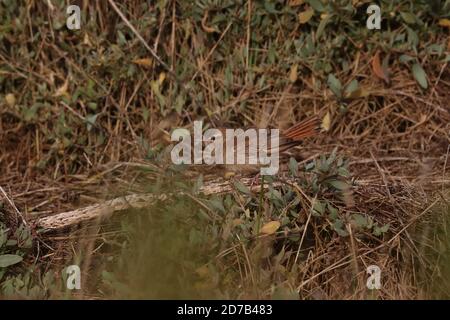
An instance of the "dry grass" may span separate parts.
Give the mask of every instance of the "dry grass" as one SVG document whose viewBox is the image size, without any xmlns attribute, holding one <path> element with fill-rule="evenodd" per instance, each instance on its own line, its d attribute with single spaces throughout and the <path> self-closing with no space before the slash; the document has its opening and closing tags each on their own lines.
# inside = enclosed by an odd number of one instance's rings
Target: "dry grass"
<svg viewBox="0 0 450 320">
<path fill-rule="evenodd" d="M 412 299 L 432 297 L 431 289 L 424 284 L 436 261 L 426 253 L 434 237 L 433 227 L 426 228 L 439 208 L 448 208 L 450 120 L 450 71 L 443 57 L 427 53 L 431 44 L 440 44 L 449 53 L 448 31 L 437 26 L 436 19 L 420 6 L 418 14 L 428 24 L 420 29 L 421 40 L 416 52 L 406 45 L 390 46 L 382 36 L 335 27 L 343 36 L 339 45 L 332 30 L 318 40 L 315 33 L 320 19 L 317 14 L 309 25 L 301 25 L 287 13 L 263 14 L 264 9 L 252 0 L 239 5 L 190 5 L 167 1 L 148 6 L 134 0 L 117 7 L 167 65 L 163 68 L 107 1 L 99 2 L 78 1 L 90 19 L 79 33 L 56 27 L 65 21 L 63 1 L 27 1 L 26 5 L 11 5 L 11 12 L 1 13 L 0 29 L 15 15 L 14 28 L 1 34 L 0 69 L 2 94 L 14 94 L 15 103 L 0 99 L 0 183 L 27 221 L 91 204 L 119 195 L 145 191 L 163 177 L 170 166 L 162 150 L 167 143 L 167 133 L 176 126 L 188 126 L 193 120 L 203 119 L 213 126 L 263 126 L 284 127 L 308 115 L 330 115 L 330 129 L 314 139 L 306 141 L 301 152 L 303 158 L 311 159 L 330 154 L 334 148 L 349 161 L 349 169 L 353 177 L 352 204 L 337 201 L 341 215 L 346 217 L 356 213 L 371 217 L 380 224 L 390 224 L 389 232 L 381 236 L 357 231 L 344 238 L 326 230 L 327 222 L 309 217 L 307 206 L 314 193 L 309 191 L 302 201 L 298 223 L 302 235 L 300 244 L 287 243 L 285 235 L 231 241 L 205 264 L 214 268 L 203 274 L 198 288 L 224 297 L 245 298 L 291 297 L 297 290 L 301 299 Z M 113 251 L 106 240 L 120 232 L 120 220 L 112 219 L 66 235 L 51 235 L 41 239 L 46 244 L 36 256 L 44 269 L 59 268 L 79 253 L 80 248 L 89 253 L 83 263 L 84 273 L 97 277 L 104 246 Z M 328 73 L 334 73 L 344 87 L 357 78 L 362 93 L 352 98 L 338 99 L 326 84 Z M 415 81 L 408 65 L 398 61 L 402 54 L 409 54 L 423 66 L 428 76 L 429 89 L 423 90 Z M 366 266 L 379 265 L 383 271 L 383 288 L 375 293 L 366 289 Z M 371 62 L 377 50 L 387 62 L 390 78 L 389 86 L 374 75 Z M 316 45 L 316 52 L 301 58 L 295 45 L 285 45 L 296 39 L 308 40 L 305 35 Z M 406 34 L 405 26 L 397 18 L 389 23 L 393 34 Z M 84 292 L 83 297 L 102 297 L 95 286 Z M 289 75 L 292 66 L 298 67 L 298 77 L 290 82 Z M 339 23 L 346 24 L 347 13 L 338 11 Z M 7 217 L 15 213 L 7 204 L 3 208 Z M 332 70 L 316 65 L 317 61 L 327 62 Z M 296 13 L 304 10 L 305 6 L 290 8 Z M 227 274 L 227 279 L 216 280 L 219 274 Z M 267 31 L 266 17 L 274 27 Z M 86 123 L 95 114 L 95 124 Z M 276 57 L 270 62 L 272 46 Z M 208 24 L 218 30 L 211 33 Z M 55 5 L 53 12 L 47 3 Z"/>
</svg>

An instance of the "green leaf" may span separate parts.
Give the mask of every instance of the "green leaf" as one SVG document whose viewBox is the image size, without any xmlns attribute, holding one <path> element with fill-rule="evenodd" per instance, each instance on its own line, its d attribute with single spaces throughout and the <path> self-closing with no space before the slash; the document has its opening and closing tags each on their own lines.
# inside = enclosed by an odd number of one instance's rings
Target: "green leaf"
<svg viewBox="0 0 450 320">
<path fill-rule="evenodd" d="M 87 104 L 90 109 L 94 111 L 97 109 L 97 103 L 91 102 L 90 102 Z"/>
<path fill-rule="evenodd" d="M 354 222 L 357 227 L 366 227 L 368 225 L 368 221 L 367 218 L 359 214 L 354 214 L 352 217 Z"/>
<path fill-rule="evenodd" d="M 357 90 L 359 85 L 358 80 L 354 79 L 354 81 L 353 79 L 347 87 L 346 87 L 345 91 L 347 94 L 351 94 L 353 92 Z"/>
<path fill-rule="evenodd" d="M 268 192 L 267 193 L 267 197 L 272 200 L 277 200 L 281 202 L 284 202 L 280 192 L 275 189 L 271 187 L 270 187 Z"/>
<path fill-rule="evenodd" d="M 416 23 L 417 19 L 415 15 L 411 13 L 405 12 L 400 12 L 400 14 L 403 20 L 408 24 L 412 24 Z"/>
<path fill-rule="evenodd" d="M 150 84 L 151 89 L 156 96 L 160 105 L 162 107 L 166 105 L 166 99 L 160 90 L 160 85 L 158 80 L 153 80 L 155 81 L 151 81 Z"/>
<path fill-rule="evenodd" d="M 339 98 L 341 97 L 342 86 L 340 81 L 332 74 L 329 74 L 327 82 L 329 87 L 334 94 Z"/>
<path fill-rule="evenodd" d="M 40 106 L 39 104 L 34 104 L 31 108 L 27 108 L 25 107 L 23 112 L 24 118 L 25 121 L 28 122 L 35 120 L 36 120 L 37 116 L 38 110 Z"/>
<path fill-rule="evenodd" d="M 379 236 L 388 231 L 390 227 L 390 224 L 387 224 L 381 227 L 379 227 L 376 223 L 373 228 L 373 233 L 375 236 Z"/>
<path fill-rule="evenodd" d="M 181 95 L 178 95 L 175 101 L 174 106 L 175 110 L 180 114 L 185 104 L 185 99 L 184 95 L 180 94 Z"/>
<path fill-rule="evenodd" d="M 249 188 L 238 181 L 235 181 L 234 184 L 235 187 L 239 192 L 250 195 L 251 193 L 250 189 Z"/>
<path fill-rule="evenodd" d="M 117 43 L 121 46 L 125 45 L 127 42 L 126 38 L 123 33 L 119 30 L 118 29 L 117 34 L 118 38 Z"/>
<path fill-rule="evenodd" d="M 333 220 L 337 219 L 338 217 L 338 209 L 334 207 L 330 204 L 328 203 L 327 207 L 329 212 L 329 218 Z"/>
<path fill-rule="evenodd" d="M 347 168 L 343 167 L 339 167 L 337 170 L 337 171 L 339 175 L 339 176 L 348 178 L 350 175 L 349 170 L 348 172 Z"/>
<path fill-rule="evenodd" d="M 5 268 L 12 265 L 16 264 L 22 261 L 23 259 L 21 256 L 12 254 L 3 254 L 5 255 L 0 255 L 0 268 Z"/>
<path fill-rule="evenodd" d="M 349 234 L 348 232 L 342 229 L 335 229 L 336 233 L 337 232 L 339 236 L 344 237 L 348 236 Z"/>
<path fill-rule="evenodd" d="M 428 87 L 427 75 L 426 74 L 424 70 L 420 64 L 417 63 L 412 66 L 412 70 L 414 77 L 419 84 L 422 88 L 427 89 Z"/>
<path fill-rule="evenodd" d="M 219 198 L 214 198 L 209 200 L 209 203 L 211 207 L 218 210 L 223 213 L 227 212 L 226 211 L 224 207 L 221 199 Z"/>
<path fill-rule="evenodd" d="M 385 225 L 380 228 L 380 232 L 382 233 L 386 233 L 389 229 L 390 228 L 390 224 L 389 223 Z"/>
<path fill-rule="evenodd" d="M 94 86 L 95 88 L 95 83 L 91 78 L 90 80 L 89 78 L 88 83 L 86 90 L 86 94 L 91 98 L 94 98 L 96 96 L 96 92 Z"/>
<path fill-rule="evenodd" d="M 327 18 L 322 19 L 317 29 L 316 34 L 316 38 L 317 40 L 320 39 L 321 36 L 324 31 L 326 26 L 330 20 L 330 16 L 325 17 Z"/>
<path fill-rule="evenodd" d="M 426 49 L 428 53 L 433 54 L 440 56 L 443 54 L 444 50 L 445 50 L 443 45 L 441 44 L 430 44 Z"/>
<path fill-rule="evenodd" d="M 325 204 L 319 201 L 320 200 L 315 200 L 313 207 L 313 215 L 320 216 L 322 216 L 324 214 L 325 210 Z"/>
<path fill-rule="evenodd" d="M 316 166 L 316 165 L 315 161 L 311 161 L 311 162 L 305 164 L 305 169 L 306 171 L 310 171 L 314 169 Z"/>
<path fill-rule="evenodd" d="M 270 1 L 265 1 L 264 3 L 264 7 L 268 13 L 277 14 L 278 12 L 275 8 L 275 3 Z"/>
<path fill-rule="evenodd" d="M 414 58 L 408 55 L 404 54 L 399 57 L 399 61 L 403 63 L 410 62 L 408 61 L 414 60 Z"/>
<path fill-rule="evenodd" d="M 380 236 L 381 234 L 381 232 L 379 227 L 375 225 L 373 228 L 373 234 L 376 236 Z"/>
<path fill-rule="evenodd" d="M 332 151 L 330 155 L 326 161 L 328 165 L 330 165 L 334 163 L 336 159 L 337 147 L 335 147 Z"/>
<path fill-rule="evenodd" d="M 298 171 L 298 163 L 295 158 L 291 157 L 289 161 L 289 170 L 292 176 L 296 176 Z"/>
<path fill-rule="evenodd" d="M 349 189 L 349 185 L 344 181 L 338 180 L 331 180 L 327 183 L 329 184 L 336 189 L 341 191 Z"/>
<path fill-rule="evenodd" d="M 143 108 L 142 116 L 144 120 L 145 123 L 147 123 L 150 115 L 150 112 L 148 108 L 146 107 Z"/>
<path fill-rule="evenodd" d="M 325 9 L 321 1 L 319 0 L 307 0 L 307 1 L 315 11 L 321 12 L 325 11 Z"/>
<path fill-rule="evenodd" d="M 94 114 L 96 115 L 87 115 L 85 119 L 85 120 L 87 124 L 87 130 L 90 131 L 95 124 L 96 120 L 98 116 L 98 114 Z"/>
<path fill-rule="evenodd" d="M 7 239 L 6 231 L 5 231 L 0 228 L 0 249 L 5 243 L 6 245 Z"/>
<path fill-rule="evenodd" d="M 13 247 L 11 246 L 16 246 L 18 242 L 16 241 L 18 240 L 12 239 L 8 239 L 6 243 L 6 246 Z"/>
<path fill-rule="evenodd" d="M 339 235 L 343 237 L 347 236 L 350 234 L 345 230 L 344 229 L 344 224 L 341 219 L 336 219 L 332 226 L 332 227 L 338 234 Z"/>
<path fill-rule="evenodd" d="M 413 50 L 414 48 L 415 50 L 419 43 L 419 38 L 416 32 L 412 29 L 408 27 L 406 27 L 408 35 L 408 43 L 412 46 Z"/>
</svg>

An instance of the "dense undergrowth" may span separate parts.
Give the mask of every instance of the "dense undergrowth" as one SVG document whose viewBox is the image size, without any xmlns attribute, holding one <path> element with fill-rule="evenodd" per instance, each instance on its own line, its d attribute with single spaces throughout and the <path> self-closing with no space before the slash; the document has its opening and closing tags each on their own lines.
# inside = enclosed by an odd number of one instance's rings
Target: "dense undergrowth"
<svg viewBox="0 0 450 320">
<path fill-rule="evenodd" d="M 368 1 L 291 0 L 287 1 L 129 1 L 116 4 L 167 67 L 160 64 L 108 2 L 77 1 L 83 10 L 81 31 L 66 29 L 65 1 L 18 1 L 0 0 L 0 182 L 30 223 L 22 226 L 9 202 L 0 198 L 0 291 L 7 297 L 66 298 L 293 298 L 298 299 L 447 297 L 448 262 L 448 174 L 446 170 L 450 138 L 449 1 L 378 1 L 382 11 L 382 30 L 366 29 Z M 197 191 L 211 179 L 173 166 L 167 161 L 167 137 L 171 130 L 202 119 L 212 127 L 284 127 L 314 113 L 323 118 L 323 134 L 304 143 L 299 161 L 291 159 L 288 170 L 263 191 L 253 192 L 234 177 L 232 193 L 205 197 Z M 144 191 L 160 194 L 176 191 L 181 193 L 146 210 L 133 210 L 66 235 L 39 235 L 31 222 L 39 217 L 131 192 Z M 65 289 L 65 268 L 72 263 L 81 265 L 83 291 Z M 366 266 L 376 264 L 383 269 L 383 290 L 372 292 L 366 289 Z M 136 169 L 135 163 L 151 164 L 152 171 Z"/>
</svg>

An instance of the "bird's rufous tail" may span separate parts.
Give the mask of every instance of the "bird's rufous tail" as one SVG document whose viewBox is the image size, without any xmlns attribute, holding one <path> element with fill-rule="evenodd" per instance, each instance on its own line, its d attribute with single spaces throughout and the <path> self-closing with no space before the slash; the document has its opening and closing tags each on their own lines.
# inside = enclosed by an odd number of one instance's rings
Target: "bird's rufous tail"
<svg viewBox="0 0 450 320">
<path fill-rule="evenodd" d="M 320 119 L 316 116 L 312 116 L 294 125 L 288 129 L 283 132 L 284 136 L 294 141 L 298 141 L 308 137 L 316 135 L 320 129 Z"/>
</svg>

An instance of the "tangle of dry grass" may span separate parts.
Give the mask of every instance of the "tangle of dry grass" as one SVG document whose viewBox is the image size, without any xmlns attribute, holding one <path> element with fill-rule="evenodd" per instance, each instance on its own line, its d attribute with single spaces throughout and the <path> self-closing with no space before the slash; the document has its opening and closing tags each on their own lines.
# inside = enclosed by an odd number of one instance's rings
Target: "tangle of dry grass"
<svg viewBox="0 0 450 320">
<path fill-rule="evenodd" d="M 316 139 L 307 141 L 302 147 L 302 157 L 311 159 L 330 154 L 334 148 L 348 159 L 354 181 L 353 206 L 343 207 L 343 214 L 362 213 L 390 226 L 389 233 L 377 238 L 371 234 L 323 237 L 324 224 L 304 215 L 303 244 L 294 249 L 286 247 L 282 236 L 256 241 L 248 246 L 242 242 L 223 249 L 214 259 L 218 273 L 232 269 L 236 272 L 225 285 L 240 289 L 229 296 L 240 298 L 265 298 L 273 296 L 271 284 L 277 282 L 284 293 L 298 292 L 301 299 L 412 299 L 429 297 L 420 272 L 432 264 L 421 245 L 431 238 L 421 238 L 419 222 L 428 221 L 437 207 L 448 200 L 450 177 L 447 169 L 450 139 L 450 75 L 448 64 L 426 50 L 432 44 L 443 44 L 445 54 L 449 52 L 448 31 L 423 33 L 418 51 L 402 47 L 390 47 L 379 37 L 348 33 L 338 46 L 332 33 L 325 39 L 315 39 L 314 25 L 300 25 L 288 14 L 266 15 L 256 2 L 223 6 L 212 1 L 207 5 L 188 5 L 166 0 L 163 5 L 144 5 L 138 0 L 112 7 L 105 1 L 77 1 L 88 15 L 85 29 L 72 33 L 60 26 L 64 21 L 64 1 L 27 1 L 26 5 L 16 5 L 2 12 L 0 26 L 14 26 L 2 35 L 0 49 L 0 87 L 5 98 L 0 100 L 0 184 L 27 221 L 89 205 L 121 195 L 145 191 L 147 185 L 155 183 L 170 166 L 163 152 L 171 128 L 188 125 L 198 118 L 204 119 L 212 126 L 269 126 L 283 128 L 308 114 L 329 115 L 331 122 L 329 130 Z M 50 266 L 60 265 L 72 257 L 70 246 L 87 245 L 95 261 L 98 245 L 105 236 L 100 231 L 104 221 L 69 235 L 53 235 L 41 240 L 49 243 L 47 255 L 39 258 Z M 326 68 L 316 68 L 317 61 L 328 61 L 331 70 L 344 87 L 357 78 L 360 92 L 354 96 L 339 98 L 326 86 Z M 421 63 L 428 76 L 429 89 L 423 90 L 415 81 L 407 65 L 398 61 L 401 54 L 408 54 Z M 374 263 L 383 269 L 383 288 L 374 295 L 366 290 L 366 267 Z M 390 77 L 389 86 L 374 75 L 371 62 L 378 49 L 386 59 Z M 312 41 L 319 50 L 305 59 L 298 56 L 304 45 L 284 46 L 312 31 Z M 405 33 L 405 26 L 393 21 L 390 27 L 399 34 Z M 299 76 L 289 80 L 289 72 L 295 64 Z M 270 31 L 263 23 L 267 17 L 276 26 Z M 421 13 L 431 28 L 435 21 L 426 13 Z M 270 259 L 262 259 L 264 248 L 271 248 Z M 10 217 L 14 210 L 6 203 L 2 209 Z M 167 64 L 162 67 L 149 48 Z M 302 258 L 299 264 L 295 256 L 301 250 Z M 135 27 L 142 39 L 128 28 Z M 215 32 L 208 29 L 208 23 L 214 24 Z M 272 49 L 277 57 L 269 62 Z M 86 262 L 85 271 L 93 267 Z M 148 40 L 149 49 L 141 43 Z"/>
</svg>

